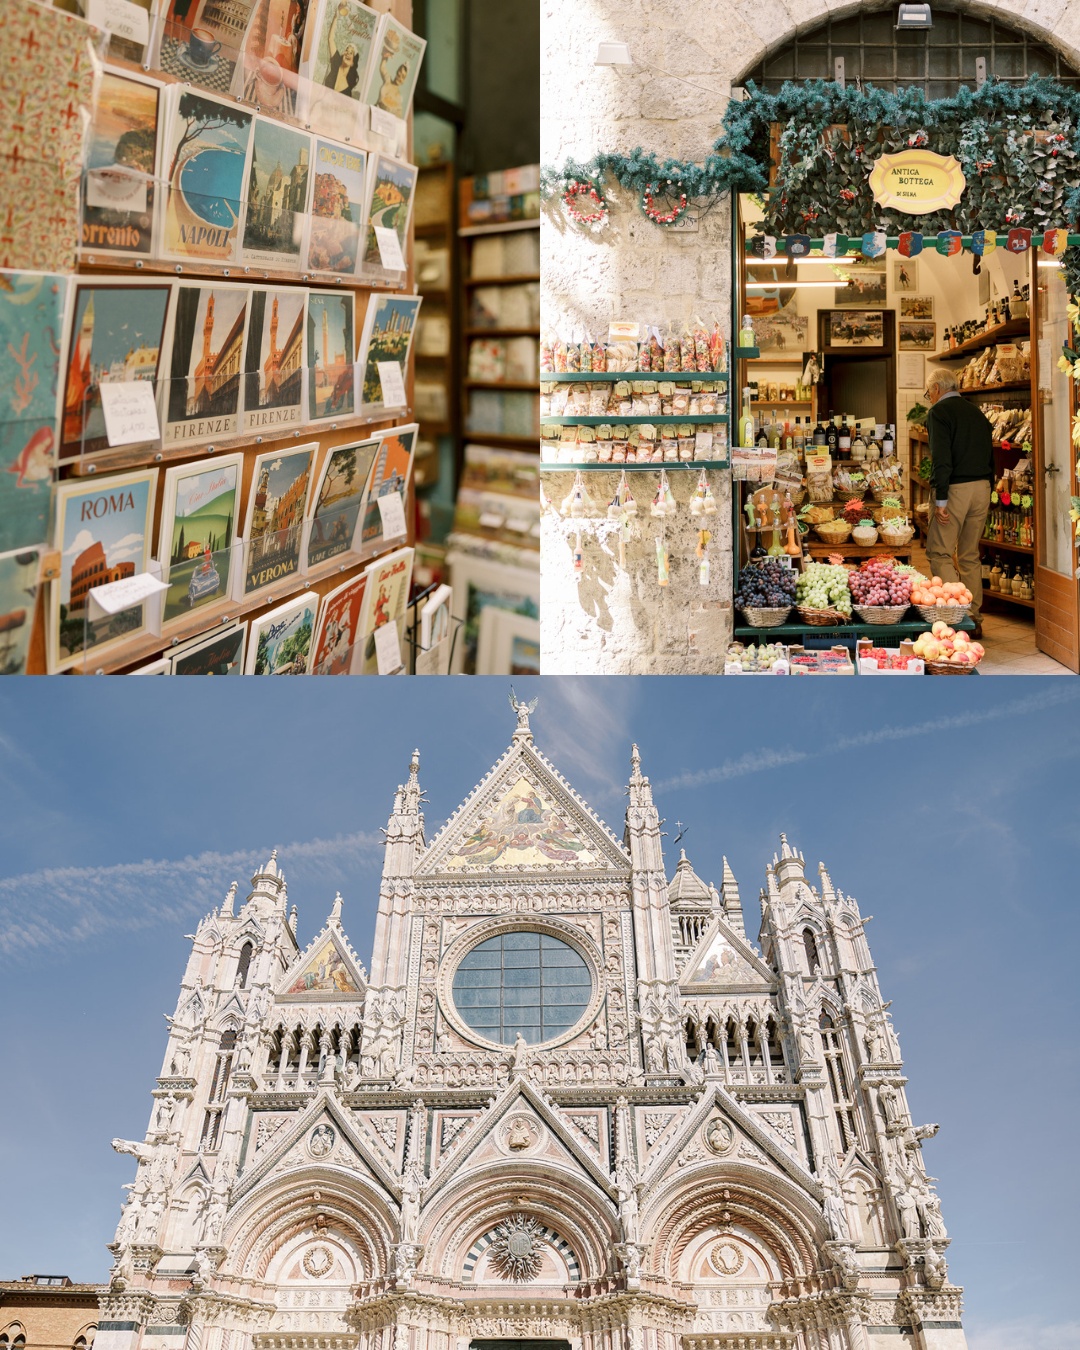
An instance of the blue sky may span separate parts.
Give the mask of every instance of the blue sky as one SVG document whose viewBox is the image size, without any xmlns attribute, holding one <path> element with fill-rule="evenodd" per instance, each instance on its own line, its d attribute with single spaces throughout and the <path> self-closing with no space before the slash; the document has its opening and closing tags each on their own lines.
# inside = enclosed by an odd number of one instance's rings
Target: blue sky
<svg viewBox="0 0 1080 1350">
<path fill-rule="evenodd" d="M 1060 1350 L 1080 1343 L 1072 1289 L 1078 1200 L 1074 1129 L 1078 1106 L 1076 849 L 1080 740 L 1080 682 L 1060 680 L 547 680 L 518 682 L 519 696 L 542 696 L 533 724 L 538 744 L 619 834 L 631 740 L 637 740 L 671 841 L 681 821 L 690 858 L 703 877 L 718 881 L 724 853 L 740 882 L 748 929 L 757 934 L 757 893 L 781 830 L 873 917 L 867 933 L 906 1059 L 914 1117 L 943 1126 L 925 1150 L 951 1236 L 951 1277 L 964 1285 L 971 1350 Z M 0 690 L 0 931 L 7 1013 L 0 1074 L 7 1108 L 0 1115 L 0 1213 L 20 1219 L 0 1226 L 0 1279 L 32 1272 L 100 1280 L 132 1160 L 110 1152 L 112 1137 L 142 1137 L 187 947 L 183 934 L 278 845 L 305 943 L 317 933 L 340 886 L 347 932 L 368 962 L 380 866 L 380 834 L 414 745 L 420 748 L 429 838 L 504 749 L 513 731 L 505 680 L 477 680 L 9 681 Z"/>
</svg>

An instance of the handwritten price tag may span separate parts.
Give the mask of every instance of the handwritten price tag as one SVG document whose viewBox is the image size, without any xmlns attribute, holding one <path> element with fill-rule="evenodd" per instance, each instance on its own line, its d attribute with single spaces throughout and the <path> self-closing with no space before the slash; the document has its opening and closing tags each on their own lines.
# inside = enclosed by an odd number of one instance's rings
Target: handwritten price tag
<svg viewBox="0 0 1080 1350">
<path fill-rule="evenodd" d="M 376 362 L 383 396 L 383 403 L 387 408 L 407 406 L 407 398 L 402 367 L 400 362 Z"/>
<path fill-rule="evenodd" d="M 92 588 L 89 594 L 91 607 L 96 606 L 104 613 L 112 615 L 133 607 L 157 593 L 168 589 L 168 583 L 149 573 L 141 573 Z"/>
<path fill-rule="evenodd" d="M 112 446 L 122 446 L 157 440 L 160 436 L 155 392 L 153 382 L 148 380 L 118 382 L 103 381 L 99 386 L 108 444 Z"/>
<path fill-rule="evenodd" d="M 88 0 L 86 18 L 92 24 L 116 36 L 146 46 L 149 36 L 149 12 L 131 0 Z"/>
<path fill-rule="evenodd" d="M 121 167 L 88 170 L 86 177 L 86 202 L 89 207 L 144 213 L 147 209 L 147 176 Z"/>
<path fill-rule="evenodd" d="M 403 664 L 401 656 L 399 636 L 396 622 L 392 621 L 376 629 L 374 633 L 378 673 L 382 675 L 391 675 L 400 670 Z"/>
<path fill-rule="evenodd" d="M 402 496 L 400 492 L 391 492 L 377 498 L 380 514 L 383 538 L 387 540 L 407 535 L 407 527 Z"/>
<path fill-rule="evenodd" d="M 370 109 L 370 125 L 372 132 L 396 142 L 403 126 L 402 120 L 384 110 L 373 105 Z"/>
<path fill-rule="evenodd" d="M 382 265 L 388 270 L 395 270 L 402 271 L 406 270 L 406 263 L 397 234 L 393 229 L 381 226 L 373 226 L 377 241 Z"/>
</svg>

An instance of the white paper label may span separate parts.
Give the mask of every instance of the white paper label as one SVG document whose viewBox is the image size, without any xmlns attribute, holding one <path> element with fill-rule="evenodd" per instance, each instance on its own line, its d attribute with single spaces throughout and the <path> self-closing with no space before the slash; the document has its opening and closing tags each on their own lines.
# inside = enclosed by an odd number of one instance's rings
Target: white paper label
<svg viewBox="0 0 1080 1350">
<path fill-rule="evenodd" d="M 496 529 L 502 528 L 505 522 L 505 518 L 502 514 L 490 511 L 480 513 L 478 520 L 478 524 L 483 528 Z"/>
<path fill-rule="evenodd" d="M 376 362 L 383 396 L 382 401 L 386 408 L 407 406 L 407 399 L 402 366 L 400 362 Z"/>
<path fill-rule="evenodd" d="M 406 271 L 406 263 L 397 234 L 393 229 L 381 226 L 373 226 L 377 241 L 382 265 L 388 270 Z"/>
<path fill-rule="evenodd" d="M 396 622 L 391 621 L 375 629 L 374 635 L 378 672 L 381 676 L 393 674 L 402 667 L 399 637 Z"/>
<path fill-rule="evenodd" d="M 148 380 L 101 382 L 99 386 L 108 444 L 113 447 L 159 440 L 160 434 L 154 385 Z"/>
<path fill-rule="evenodd" d="M 417 652 L 415 674 L 420 675 L 443 675 L 448 674 L 451 642 L 449 637 L 443 639 L 428 649 Z"/>
<path fill-rule="evenodd" d="M 401 493 L 395 491 L 376 498 L 380 514 L 383 538 L 388 540 L 406 535 L 407 527 L 403 501 Z"/>
<path fill-rule="evenodd" d="M 168 589 L 168 583 L 149 573 L 141 573 L 95 587 L 89 593 L 91 602 L 107 614 L 117 614 L 138 604 L 161 591 Z"/>
<path fill-rule="evenodd" d="M 147 176 L 117 165 L 116 167 L 89 170 L 86 179 L 86 202 L 89 207 L 144 213 L 147 209 Z"/>
<path fill-rule="evenodd" d="M 87 0 L 86 17 L 90 23 L 116 36 L 146 46 L 149 36 L 149 14 L 145 9 L 129 0 Z"/>
<path fill-rule="evenodd" d="M 370 109 L 370 125 L 372 132 L 396 141 L 401 127 L 401 119 L 382 109 L 372 105 Z"/>
</svg>

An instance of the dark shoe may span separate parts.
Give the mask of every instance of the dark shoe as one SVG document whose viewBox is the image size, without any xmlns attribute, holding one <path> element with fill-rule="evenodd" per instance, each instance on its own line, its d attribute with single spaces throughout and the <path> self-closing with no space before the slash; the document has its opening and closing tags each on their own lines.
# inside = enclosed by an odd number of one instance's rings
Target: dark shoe
<svg viewBox="0 0 1080 1350">
<path fill-rule="evenodd" d="M 983 635 L 983 627 L 981 621 L 976 620 L 972 635 L 976 640 L 981 639 Z"/>
</svg>

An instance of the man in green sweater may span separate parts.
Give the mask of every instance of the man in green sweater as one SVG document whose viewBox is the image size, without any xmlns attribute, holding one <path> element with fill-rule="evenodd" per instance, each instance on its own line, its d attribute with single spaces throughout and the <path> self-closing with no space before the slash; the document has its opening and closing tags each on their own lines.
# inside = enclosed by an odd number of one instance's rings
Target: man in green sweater
<svg viewBox="0 0 1080 1350">
<path fill-rule="evenodd" d="M 958 395 L 954 373 L 942 368 L 933 371 L 924 396 L 931 406 L 926 419 L 933 470 L 934 499 L 931 504 L 926 550 L 933 574 L 947 581 L 961 581 L 972 593 L 971 617 L 976 623 L 976 636 L 981 636 L 982 585 L 979 546 L 989 509 L 994 468 L 991 425 L 976 404 Z"/>
</svg>

